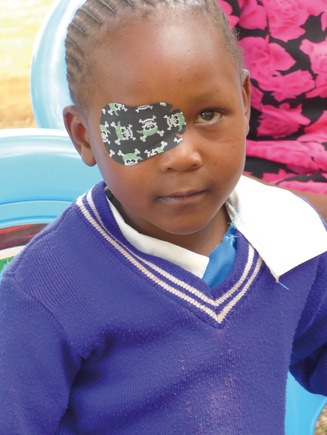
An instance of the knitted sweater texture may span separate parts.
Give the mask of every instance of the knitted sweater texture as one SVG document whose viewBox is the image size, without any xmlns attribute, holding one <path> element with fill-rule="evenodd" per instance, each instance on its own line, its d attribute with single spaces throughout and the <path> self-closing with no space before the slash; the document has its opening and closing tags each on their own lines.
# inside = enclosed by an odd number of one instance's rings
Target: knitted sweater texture
<svg viewBox="0 0 327 435">
<path fill-rule="evenodd" d="M 3 277 L 0 295 L 0 388 L 3 396 L 0 411 L 0 434 L 7 434 L 164 434 L 280 435 L 284 433 L 285 393 L 288 368 L 309 391 L 327 394 L 327 299 L 326 295 L 327 255 L 322 254 L 283 275 L 283 283 L 288 290 L 278 283 L 256 251 L 237 229 L 237 254 L 232 271 L 223 282 L 211 290 L 204 281 L 186 270 L 165 260 L 139 252 L 123 237 L 111 213 L 104 192 L 104 186 L 101 182 L 90 193 L 80 198 L 31 242 L 25 250 L 15 258 Z"/>
</svg>

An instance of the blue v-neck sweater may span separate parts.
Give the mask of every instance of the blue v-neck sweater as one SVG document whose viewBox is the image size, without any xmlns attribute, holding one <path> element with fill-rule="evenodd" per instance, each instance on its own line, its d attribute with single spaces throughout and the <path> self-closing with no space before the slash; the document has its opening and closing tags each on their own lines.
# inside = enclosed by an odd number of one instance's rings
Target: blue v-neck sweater
<svg viewBox="0 0 327 435">
<path fill-rule="evenodd" d="M 0 295 L 0 380 L 1 384 L 0 433 L 7 434 L 163 434 L 279 435 L 284 433 L 285 392 L 288 369 L 311 391 L 327 394 L 327 294 L 326 289 L 327 275 L 326 254 L 319 255 L 283 275 L 283 284 L 288 290 L 278 283 L 256 251 L 236 228 L 237 252 L 232 271 L 224 281 L 212 289 L 200 278 L 170 262 L 138 251 L 123 237 L 110 211 L 102 182 L 88 194 L 80 198 L 31 242 L 25 250 L 15 258 L 3 277 Z"/>
</svg>

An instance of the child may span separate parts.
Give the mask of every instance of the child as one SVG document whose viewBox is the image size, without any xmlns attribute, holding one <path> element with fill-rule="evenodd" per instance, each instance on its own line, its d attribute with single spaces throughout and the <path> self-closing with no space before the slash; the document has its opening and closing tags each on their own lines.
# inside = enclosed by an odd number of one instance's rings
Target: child
<svg viewBox="0 0 327 435">
<path fill-rule="evenodd" d="M 241 177 L 245 158 L 245 138 L 248 131 L 250 96 L 249 76 L 243 68 L 234 38 L 219 7 L 212 1 L 89 0 L 78 11 L 67 33 L 66 50 L 68 77 L 74 105 L 64 108 L 65 125 L 74 144 L 86 165 L 98 164 L 104 180 L 72 205 L 54 223 L 41 232 L 13 262 L 4 275 L 0 291 L 1 381 L 0 433 L 30 434 L 234 434 L 284 434 L 285 392 L 288 369 L 309 390 L 327 395 L 326 312 L 326 231 L 318 215 L 306 203 L 287 192 Z"/>
</svg>

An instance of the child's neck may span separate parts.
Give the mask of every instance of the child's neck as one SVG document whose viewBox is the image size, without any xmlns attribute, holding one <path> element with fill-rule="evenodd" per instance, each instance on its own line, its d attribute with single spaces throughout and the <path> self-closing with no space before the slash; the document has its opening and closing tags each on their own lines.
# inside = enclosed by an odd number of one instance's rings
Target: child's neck
<svg viewBox="0 0 327 435">
<path fill-rule="evenodd" d="M 118 200 L 112 195 L 110 199 L 128 225 L 129 225 L 137 231 L 141 233 L 176 245 L 202 255 L 209 255 L 216 247 L 219 244 L 223 241 L 224 236 L 228 230 L 228 225 L 230 221 L 225 205 L 220 209 L 210 223 L 204 228 L 194 233 L 188 234 L 175 234 L 164 231 L 158 231 L 155 237 L 153 234 L 145 229 L 136 227 L 129 219 L 126 215 Z"/>
<path fill-rule="evenodd" d="M 224 236 L 228 230 L 230 219 L 225 206 L 224 206 L 217 215 L 207 227 L 193 234 L 184 235 L 168 234 L 168 237 L 162 239 L 164 240 L 199 254 L 208 256 L 216 247 L 218 244 L 222 243 Z"/>
</svg>

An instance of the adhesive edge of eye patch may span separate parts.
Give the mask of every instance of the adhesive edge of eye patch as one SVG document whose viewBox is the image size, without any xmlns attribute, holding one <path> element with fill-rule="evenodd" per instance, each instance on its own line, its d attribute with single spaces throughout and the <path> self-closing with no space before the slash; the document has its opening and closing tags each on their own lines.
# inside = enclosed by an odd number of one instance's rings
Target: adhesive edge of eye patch
<svg viewBox="0 0 327 435">
<path fill-rule="evenodd" d="M 185 131 L 186 123 L 184 115 L 182 111 L 178 109 L 171 110 L 173 106 L 170 103 L 161 102 L 150 105 L 128 106 L 117 103 L 109 103 L 102 108 L 102 112 L 100 120 L 100 129 L 103 142 L 107 152 L 114 161 L 125 166 L 132 166 L 141 162 L 160 153 L 168 151 L 174 148 L 181 143 L 183 139 L 179 135 Z"/>
</svg>

